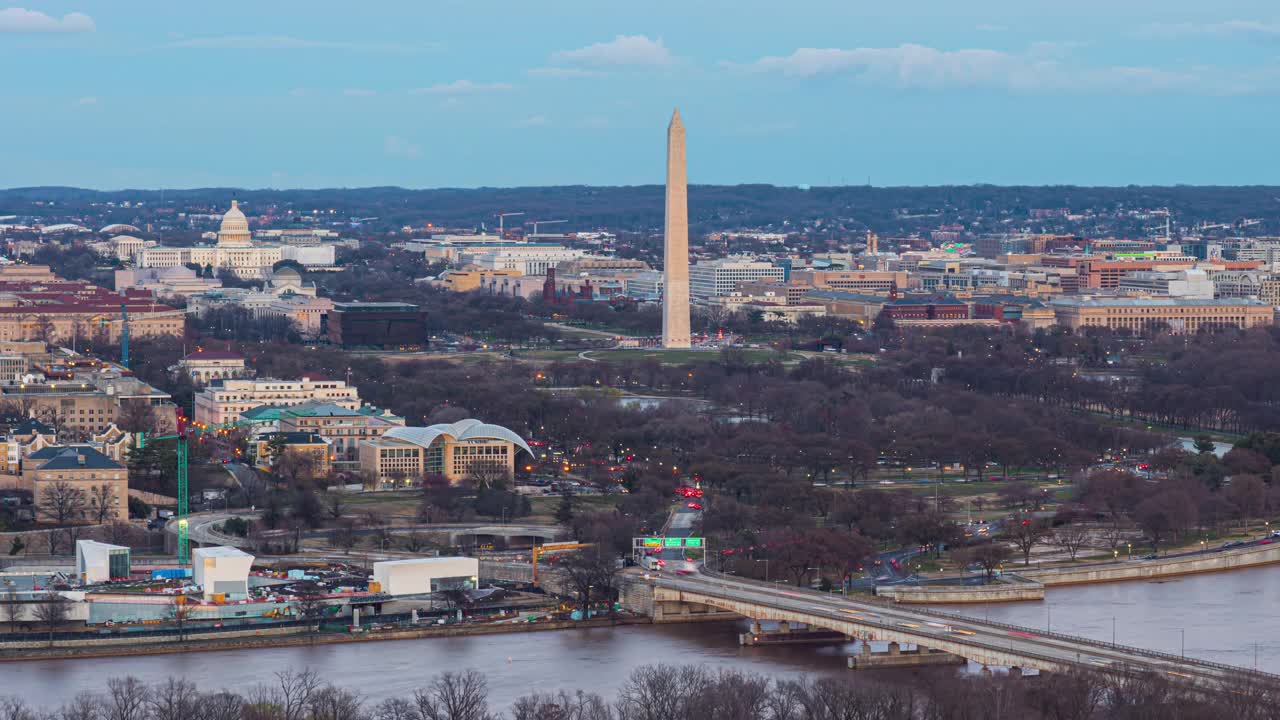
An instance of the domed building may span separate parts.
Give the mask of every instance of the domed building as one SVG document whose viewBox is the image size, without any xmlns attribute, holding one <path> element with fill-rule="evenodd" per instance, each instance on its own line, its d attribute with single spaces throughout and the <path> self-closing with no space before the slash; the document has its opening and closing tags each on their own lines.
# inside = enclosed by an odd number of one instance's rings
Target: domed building
<svg viewBox="0 0 1280 720">
<path fill-rule="evenodd" d="M 273 265 L 283 259 L 283 251 L 280 245 L 254 245 L 248 220 L 236 200 L 232 200 L 231 207 L 223 216 L 214 246 L 199 246 L 188 248 L 156 247 L 144 249 L 136 256 L 139 268 L 158 268 L 175 267 L 192 264 L 211 268 L 215 274 L 224 268 L 244 280 L 263 280 L 270 277 Z"/>
<path fill-rule="evenodd" d="M 231 207 L 223 216 L 218 234 L 217 247 L 248 247 L 252 245 L 252 239 L 247 218 L 239 208 L 238 201 L 233 199 Z"/>
</svg>

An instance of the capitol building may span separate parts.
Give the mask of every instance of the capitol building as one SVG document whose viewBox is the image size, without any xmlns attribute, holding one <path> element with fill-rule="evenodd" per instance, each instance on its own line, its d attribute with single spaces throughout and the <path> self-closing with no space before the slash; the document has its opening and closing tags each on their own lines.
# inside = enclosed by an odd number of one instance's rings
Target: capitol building
<svg viewBox="0 0 1280 720">
<path fill-rule="evenodd" d="M 247 218 L 239 208 L 237 200 L 233 200 L 230 209 L 223 215 L 215 245 L 184 248 L 159 246 L 142 249 L 136 254 L 137 266 L 141 268 L 168 268 L 195 265 L 212 268 L 215 273 L 224 268 L 243 280 L 263 280 L 271 277 L 273 266 L 281 260 L 296 260 L 305 266 L 333 264 L 333 246 L 299 247 L 269 243 L 254 243 Z"/>
</svg>

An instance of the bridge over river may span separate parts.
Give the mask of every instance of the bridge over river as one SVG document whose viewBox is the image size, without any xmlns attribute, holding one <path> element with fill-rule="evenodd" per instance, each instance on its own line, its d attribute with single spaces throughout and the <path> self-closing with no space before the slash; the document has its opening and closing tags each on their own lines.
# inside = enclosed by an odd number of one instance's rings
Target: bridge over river
<svg viewBox="0 0 1280 720">
<path fill-rule="evenodd" d="M 815 591 L 744 580 L 702 570 L 701 574 L 651 577 L 653 613 L 658 620 L 689 605 L 713 607 L 756 620 L 778 621 L 835 631 L 860 640 L 905 644 L 953 654 L 983 665 L 1064 673 L 1078 668 L 1117 673 L 1151 671 L 1209 687 L 1229 686 L 1251 680 L 1280 683 L 1279 675 L 1143 649 L 923 609 L 853 600 Z"/>
</svg>

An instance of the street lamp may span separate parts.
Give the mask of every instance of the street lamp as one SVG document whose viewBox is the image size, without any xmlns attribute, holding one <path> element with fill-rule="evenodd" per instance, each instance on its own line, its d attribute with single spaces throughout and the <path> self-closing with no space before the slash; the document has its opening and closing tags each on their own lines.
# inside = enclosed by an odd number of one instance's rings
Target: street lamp
<svg viewBox="0 0 1280 720">
<path fill-rule="evenodd" d="M 1128 544 L 1127 542 L 1128 552 L 1128 559 L 1132 560 L 1132 544 L 1130 541 Z"/>
</svg>

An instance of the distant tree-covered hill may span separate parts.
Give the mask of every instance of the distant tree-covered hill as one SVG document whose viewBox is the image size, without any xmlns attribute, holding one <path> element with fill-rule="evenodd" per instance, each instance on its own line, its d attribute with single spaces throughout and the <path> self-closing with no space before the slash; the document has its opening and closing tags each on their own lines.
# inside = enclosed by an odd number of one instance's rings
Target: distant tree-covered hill
<svg viewBox="0 0 1280 720">
<path fill-rule="evenodd" d="M 868 187 L 864 186 L 796 188 L 766 185 L 696 186 L 690 187 L 690 218 L 695 230 L 764 226 L 798 228 L 818 220 L 843 228 L 867 227 L 885 232 L 956 222 L 980 222 L 985 229 L 998 230 L 1001 222 L 1022 221 L 1033 208 L 1068 208 L 1076 213 L 1112 214 L 1133 209 L 1171 208 L 1178 223 L 1188 227 L 1202 221 L 1229 222 L 1243 218 L 1272 218 L 1280 208 L 1280 186 L 1211 187 L 1207 186 L 1139 187 L 1013 186 Z M 648 185 L 616 187 L 570 186 L 418 190 L 395 187 L 347 188 L 299 190 L 249 190 L 234 188 L 207 188 L 164 191 L 165 206 L 182 209 L 207 207 L 210 212 L 224 208 L 234 194 L 251 213 L 271 205 L 301 212 L 333 208 L 340 217 L 378 218 L 369 225 L 390 228 L 408 224 L 462 227 L 495 226 L 497 212 L 525 212 L 513 221 L 564 219 L 569 223 L 547 228 L 584 230 L 599 227 L 640 231 L 660 228 L 663 218 L 663 186 Z M 99 191 L 66 187 L 31 187 L 0 190 L 0 214 L 39 215 L 101 215 L 103 202 L 144 201 L 152 208 L 160 202 L 160 190 Z M 928 218 L 926 223 L 912 222 L 912 218 Z"/>
</svg>

